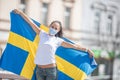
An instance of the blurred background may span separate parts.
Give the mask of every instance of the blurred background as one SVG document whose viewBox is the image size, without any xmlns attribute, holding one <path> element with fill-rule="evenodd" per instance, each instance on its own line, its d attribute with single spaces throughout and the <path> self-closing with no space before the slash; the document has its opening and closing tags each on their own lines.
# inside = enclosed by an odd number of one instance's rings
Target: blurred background
<svg viewBox="0 0 120 80">
<path fill-rule="evenodd" d="M 1 55 L 5 48 L 9 34 L 10 26 L 10 11 L 16 8 L 20 9 L 24 12 L 30 17 L 47 26 L 52 22 L 52 21 L 57 20 L 61 21 L 63 25 L 64 37 L 65 37 L 72 40 L 73 41 L 91 49 L 94 51 L 95 58 L 99 66 L 98 67 L 86 80 L 120 80 L 120 0 L 0 0 L 0 55 Z"/>
</svg>

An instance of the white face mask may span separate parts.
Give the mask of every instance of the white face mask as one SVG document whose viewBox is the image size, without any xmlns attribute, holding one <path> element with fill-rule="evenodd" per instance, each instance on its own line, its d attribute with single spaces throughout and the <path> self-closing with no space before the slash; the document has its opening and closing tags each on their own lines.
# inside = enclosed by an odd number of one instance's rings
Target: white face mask
<svg viewBox="0 0 120 80">
<path fill-rule="evenodd" d="M 49 32 L 50 35 L 56 35 L 58 31 L 50 27 Z"/>
</svg>

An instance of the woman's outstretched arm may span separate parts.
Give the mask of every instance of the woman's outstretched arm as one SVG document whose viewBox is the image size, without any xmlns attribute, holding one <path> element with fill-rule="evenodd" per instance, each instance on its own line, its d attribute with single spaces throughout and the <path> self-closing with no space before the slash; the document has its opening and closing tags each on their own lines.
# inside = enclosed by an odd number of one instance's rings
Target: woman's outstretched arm
<svg viewBox="0 0 120 80">
<path fill-rule="evenodd" d="M 28 16 L 20 10 L 16 9 L 12 10 L 16 13 L 21 15 L 25 21 L 27 21 L 34 31 L 38 34 L 40 33 L 40 29 Z"/>
<path fill-rule="evenodd" d="M 62 46 L 66 48 L 72 48 L 78 50 L 84 51 L 89 53 L 90 57 L 92 57 L 94 53 L 93 54 L 92 50 L 88 49 L 77 44 L 72 44 L 68 42 L 63 41 L 61 45 Z"/>
</svg>

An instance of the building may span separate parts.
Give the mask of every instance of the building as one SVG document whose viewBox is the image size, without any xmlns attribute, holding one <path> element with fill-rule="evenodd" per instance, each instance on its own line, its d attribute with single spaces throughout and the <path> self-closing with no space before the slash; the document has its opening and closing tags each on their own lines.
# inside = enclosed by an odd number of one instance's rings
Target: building
<svg viewBox="0 0 120 80">
<path fill-rule="evenodd" d="M 73 0 L 16 0 L 18 1 L 14 0 L 13 0 L 12 4 L 11 2 L 10 4 L 8 0 L 0 0 L 0 36 L 3 36 L 0 38 L 0 42 L 1 50 L 3 50 L 7 41 L 8 35 L 10 28 L 10 14 L 9 16 L 10 11 L 16 8 L 18 8 L 22 10 L 28 15 L 32 18 L 42 23 L 43 24 L 47 25 L 51 23 L 51 21 L 56 20 L 58 20 L 62 22 L 63 26 L 65 32 L 64 33 L 67 37 L 75 41 L 79 41 L 80 38 L 78 37 L 79 35 L 79 31 L 77 31 L 81 28 L 79 27 L 81 24 L 81 18 L 78 18 L 74 16 L 77 15 L 81 16 L 81 8 L 78 9 L 79 5 L 80 4 L 81 4 L 80 0 L 79 3 L 75 3 L 75 1 Z M 71 35 L 71 31 L 72 32 L 77 32 L 73 34 L 73 33 Z M 76 4 L 76 6 L 72 6 L 74 5 Z M 78 35 L 75 34 L 78 33 Z M 5 34 L 4 35 L 4 36 L 1 35 Z M 70 34 L 71 36 L 68 35 Z M 70 37 L 73 36 L 75 37 Z"/>
<path fill-rule="evenodd" d="M 102 80 L 116 80 L 120 79 L 118 74 L 120 69 L 120 65 L 119 63 L 120 59 L 117 58 L 118 54 L 120 54 L 120 32 L 120 28 L 119 23 L 120 21 L 118 17 L 119 17 L 120 9 L 120 5 L 119 7 L 120 2 L 116 0 L 83 0 L 83 8 L 82 27 L 82 31 L 87 31 L 79 34 L 81 34 L 81 36 L 80 40 L 83 44 L 87 45 L 92 46 L 92 49 L 96 51 L 97 54 L 94 55 L 97 57 L 97 61 L 99 64 L 98 68 L 97 69 L 93 74 L 94 76 L 98 76 L 95 80 L 97 79 Z M 93 80 L 92 78 L 91 80 Z"/>
<path fill-rule="evenodd" d="M 74 41 L 75 42 L 85 46 L 94 50 L 96 54 L 95 55 L 96 59 L 97 59 L 99 64 L 100 64 L 98 68 L 95 72 L 95 74 L 93 73 L 94 76 L 98 76 L 97 78 L 102 75 L 104 75 L 104 77 L 100 77 L 100 79 L 104 80 L 102 79 L 108 80 L 113 73 L 115 74 L 115 76 L 114 80 L 118 80 L 119 79 L 118 75 L 120 71 L 120 66 L 119 61 L 120 61 L 117 57 L 120 53 L 120 18 L 119 20 L 120 14 L 120 5 L 119 7 L 120 1 L 118 0 L 12 0 L 12 2 L 9 2 L 9 0 L 0 0 L 0 48 L 0 53 L 2 53 L 6 45 L 7 40 L 9 35 L 10 25 L 10 14 L 9 16 L 10 11 L 16 8 L 18 8 L 24 11 L 27 15 L 36 20 L 47 26 L 53 21 L 56 20 L 58 20 L 62 22 L 64 31 L 64 36 Z M 115 70 L 111 69 L 111 65 L 113 69 L 115 66 L 116 68 Z"/>
</svg>

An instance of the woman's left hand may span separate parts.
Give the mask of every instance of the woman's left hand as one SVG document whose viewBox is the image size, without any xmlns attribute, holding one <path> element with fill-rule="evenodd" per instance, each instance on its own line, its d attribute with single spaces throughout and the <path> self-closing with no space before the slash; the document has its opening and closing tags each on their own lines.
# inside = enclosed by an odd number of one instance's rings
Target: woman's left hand
<svg viewBox="0 0 120 80">
<path fill-rule="evenodd" d="M 92 50 L 88 49 L 88 52 L 91 58 L 94 56 L 94 52 Z"/>
</svg>

